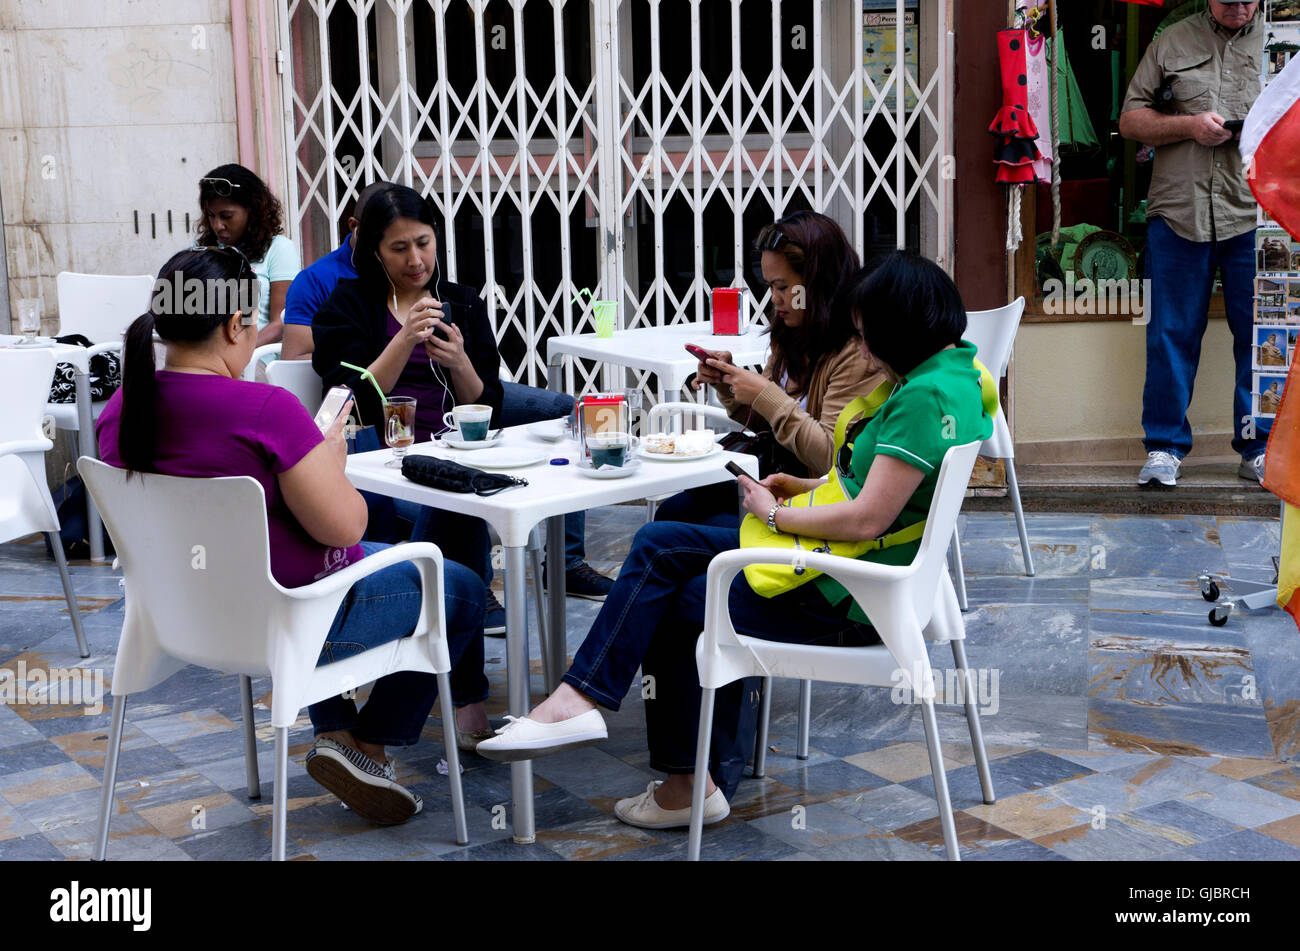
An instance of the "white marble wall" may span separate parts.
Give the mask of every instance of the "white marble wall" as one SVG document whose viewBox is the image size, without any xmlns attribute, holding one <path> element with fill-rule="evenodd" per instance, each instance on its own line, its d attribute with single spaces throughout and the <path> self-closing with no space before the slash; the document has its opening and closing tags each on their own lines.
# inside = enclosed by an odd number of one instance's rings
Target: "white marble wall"
<svg viewBox="0 0 1300 951">
<path fill-rule="evenodd" d="M 60 270 L 106 273 L 154 273 L 170 253 L 188 242 L 184 215 L 197 219 L 197 179 L 210 167 L 238 159 L 229 2 L 221 0 L 0 0 L 0 182 L 11 316 L 16 321 L 16 298 L 43 294 L 47 331 L 53 331 L 58 309 L 53 279 Z M 150 232 L 150 214 L 156 215 L 156 234 Z M 134 213 L 139 211 L 139 234 L 135 234 Z M 167 211 L 172 211 L 172 232 L 167 229 Z"/>
</svg>

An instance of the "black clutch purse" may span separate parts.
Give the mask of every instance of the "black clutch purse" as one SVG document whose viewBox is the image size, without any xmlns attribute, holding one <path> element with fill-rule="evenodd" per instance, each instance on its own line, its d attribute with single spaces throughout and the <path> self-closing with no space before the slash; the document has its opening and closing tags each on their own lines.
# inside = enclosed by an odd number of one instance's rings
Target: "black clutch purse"
<svg viewBox="0 0 1300 951">
<path fill-rule="evenodd" d="M 461 493 L 474 493 L 480 496 L 490 496 L 510 487 L 528 485 L 527 480 L 503 474 L 488 472 L 430 456 L 408 456 L 402 461 L 402 474 L 407 478 L 420 484 L 447 491 Z"/>
</svg>

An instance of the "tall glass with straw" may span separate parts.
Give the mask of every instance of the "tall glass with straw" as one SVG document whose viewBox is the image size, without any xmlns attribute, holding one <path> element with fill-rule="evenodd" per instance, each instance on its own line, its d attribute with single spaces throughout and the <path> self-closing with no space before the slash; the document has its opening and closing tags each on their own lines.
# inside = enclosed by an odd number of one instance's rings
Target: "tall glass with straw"
<svg viewBox="0 0 1300 951">
<path fill-rule="evenodd" d="M 406 452 L 414 442 L 415 434 L 415 421 L 417 402 L 415 398 L 399 396 L 390 398 L 385 395 L 371 372 L 367 369 L 341 361 L 341 365 L 357 372 L 374 387 L 381 401 L 384 416 L 383 433 L 386 444 L 393 450 L 393 458 L 384 465 L 391 468 L 400 468 Z"/>
</svg>

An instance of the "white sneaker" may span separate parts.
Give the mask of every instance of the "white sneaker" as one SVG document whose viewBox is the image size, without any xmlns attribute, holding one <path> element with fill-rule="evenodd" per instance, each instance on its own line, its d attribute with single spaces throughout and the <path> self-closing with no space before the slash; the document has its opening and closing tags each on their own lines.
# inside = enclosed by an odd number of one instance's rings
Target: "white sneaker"
<svg viewBox="0 0 1300 951">
<path fill-rule="evenodd" d="M 1262 484 L 1264 475 L 1264 454 L 1261 453 L 1250 459 L 1243 458 L 1239 466 L 1238 474 L 1240 478 L 1248 479 Z"/>
<path fill-rule="evenodd" d="M 654 792 L 662 781 L 652 781 L 644 793 L 638 796 L 620 800 L 615 805 L 615 815 L 626 824 L 647 829 L 664 829 L 690 826 L 691 807 L 673 810 L 664 809 L 655 801 Z M 729 804 L 719 787 L 705 799 L 703 824 L 708 825 L 723 821 L 730 813 Z"/>
<path fill-rule="evenodd" d="M 1138 478 L 1139 486 L 1145 488 L 1172 488 L 1176 486 L 1181 461 L 1171 453 L 1163 451 L 1153 451 L 1148 453 L 1147 461 L 1143 467 Z"/>
<path fill-rule="evenodd" d="M 593 709 L 580 715 L 555 723 L 541 723 L 528 718 L 507 716 L 507 724 L 496 731 L 497 735 L 478 743 L 475 752 L 483 757 L 497 761 L 512 762 L 560 752 L 605 740 L 608 736 L 606 727 L 599 710 Z"/>
</svg>

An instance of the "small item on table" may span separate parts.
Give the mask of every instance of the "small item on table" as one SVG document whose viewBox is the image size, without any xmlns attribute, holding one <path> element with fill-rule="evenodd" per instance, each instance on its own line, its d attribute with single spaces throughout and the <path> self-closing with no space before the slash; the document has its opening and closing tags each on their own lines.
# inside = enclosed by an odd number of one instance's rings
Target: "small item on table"
<svg viewBox="0 0 1300 951">
<path fill-rule="evenodd" d="M 749 304 L 747 292 L 741 288 L 713 288 L 712 293 L 712 330 L 714 335 L 740 335 L 746 333 L 749 317 Z"/>
<path fill-rule="evenodd" d="M 646 436 L 644 440 L 645 452 L 656 455 L 684 457 L 705 455 L 712 451 L 716 444 L 715 433 L 710 429 L 692 430 L 682 433 L 672 434 L 655 434 Z"/>
</svg>

